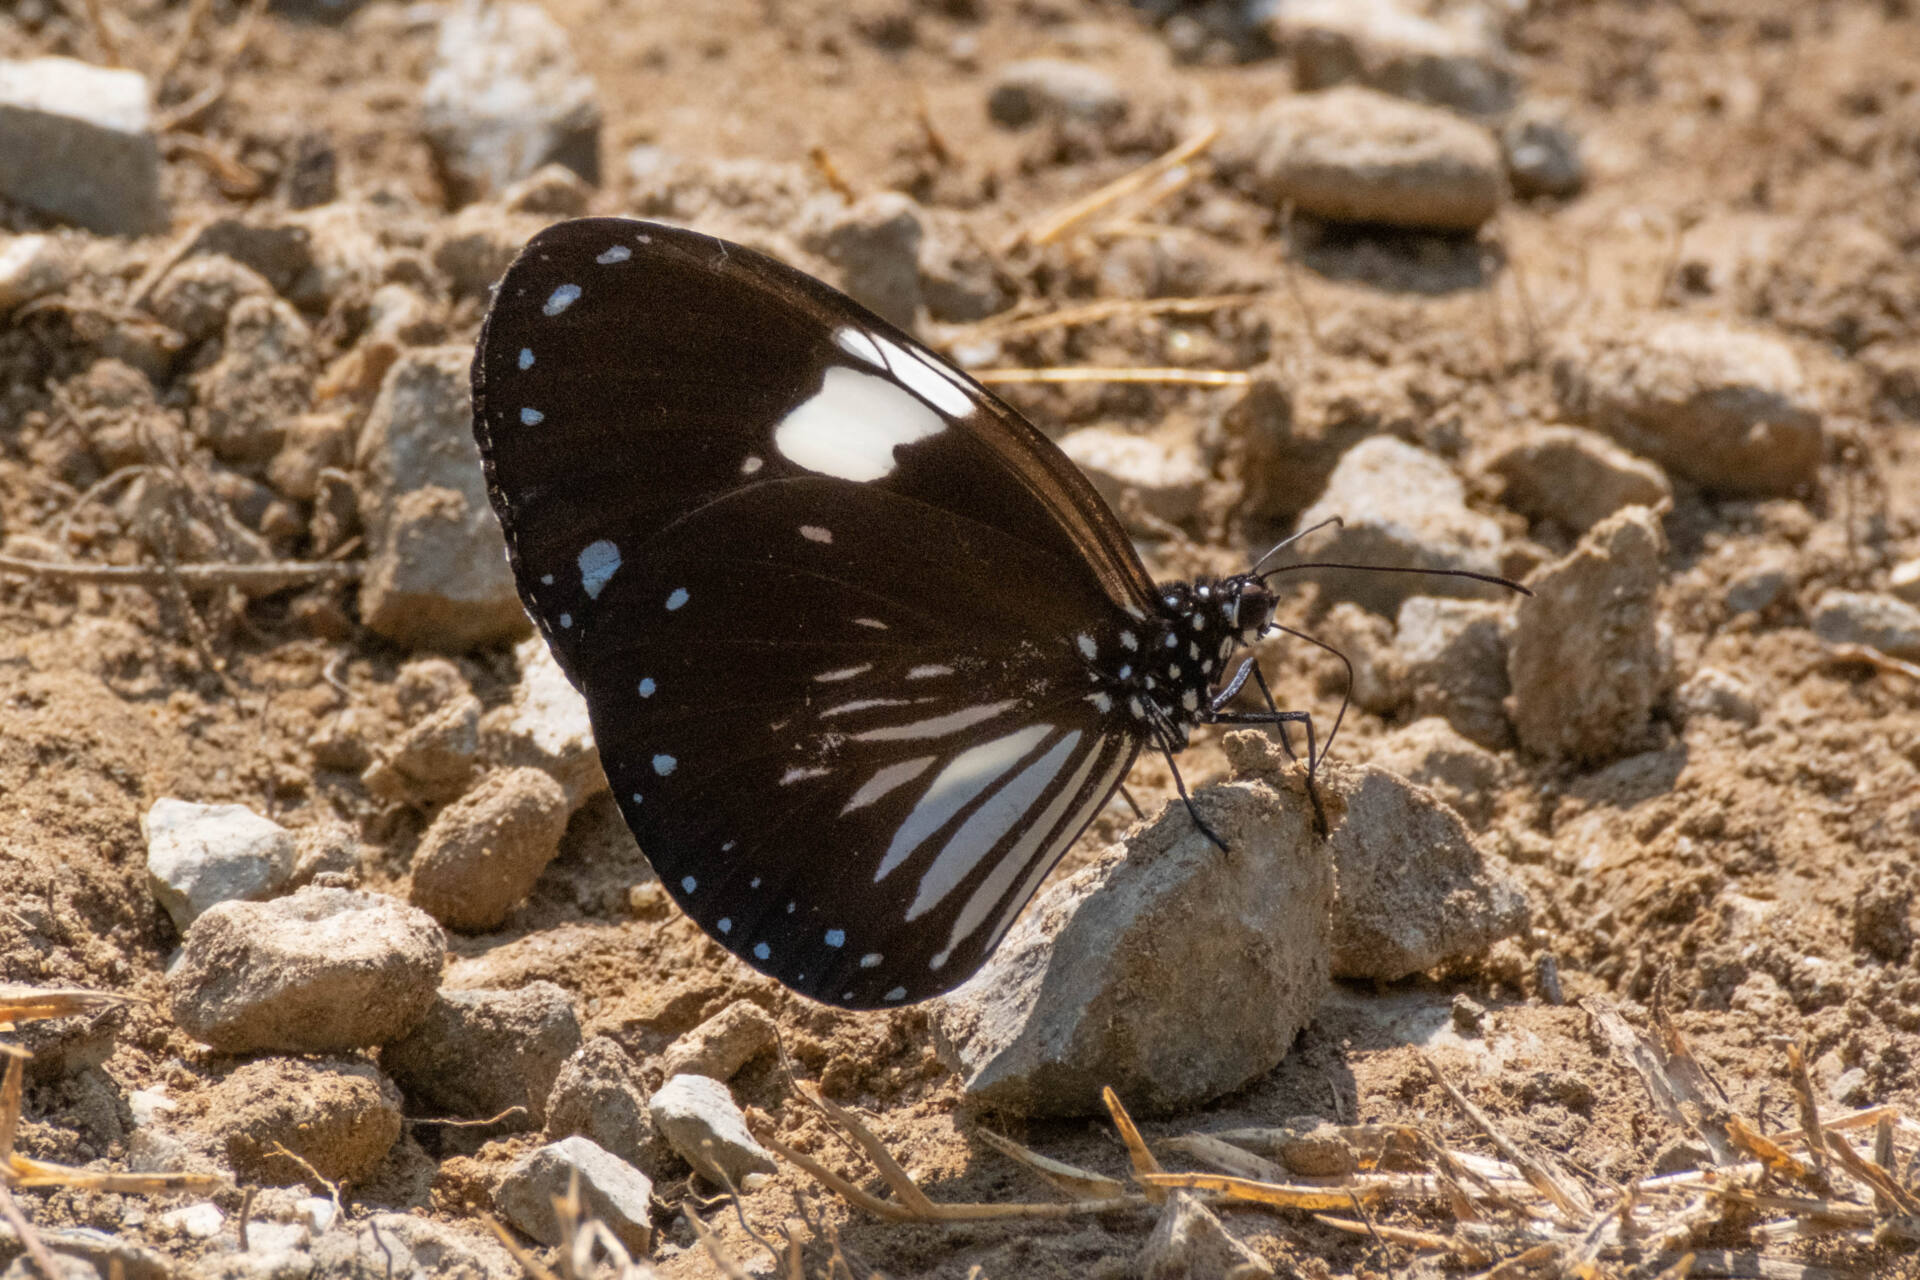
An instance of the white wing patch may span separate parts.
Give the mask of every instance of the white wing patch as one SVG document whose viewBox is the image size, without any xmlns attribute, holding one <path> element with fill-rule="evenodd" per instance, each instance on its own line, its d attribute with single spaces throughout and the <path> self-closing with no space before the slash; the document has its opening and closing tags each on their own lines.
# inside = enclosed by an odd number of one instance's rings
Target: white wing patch
<svg viewBox="0 0 1920 1280">
<path fill-rule="evenodd" d="M 919 883 L 916 894 L 905 915 L 907 921 L 915 920 L 942 901 L 1037 805 L 1069 759 L 1083 734 L 1076 729 L 997 791 L 969 816 L 936 856 Z"/>
<path fill-rule="evenodd" d="M 887 741 L 942 737 L 962 730 L 990 719 L 1017 705 L 1017 700 L 1010 699 L 995 703 L 971 706 L 940 716 L 907 724 L 873 729 L 852 735 L 854 741 Z"/>
<path fill-rule="evenodd" d="M 895 449 L 940 433 L 948 424 L 926 404 L 895 381 L 841 365 L 827 369 L 820 390 L 788 414 L 773 431 L 775 445 L 790 461 L 813 472 L 857 482 L 871 482 L 891 474 L 896 466 Z"/>
<path fill-rule="evenodd" d="M 935 763 L 936 757 L 928 756 L 887 766 L 879 770 L 858 789 L 841 811 L 842 816 L 855 810 L 872 804 L 893 790 L 919 776 Z"/>
<path fill-rule="evenodd" d="M 963 751 L 934 779 L 895 834 L 873 878 L 878 884 L 959 811 L 994 783 L 1055 729 L 1052 724 L 1037 724 Z"/>
</svg>

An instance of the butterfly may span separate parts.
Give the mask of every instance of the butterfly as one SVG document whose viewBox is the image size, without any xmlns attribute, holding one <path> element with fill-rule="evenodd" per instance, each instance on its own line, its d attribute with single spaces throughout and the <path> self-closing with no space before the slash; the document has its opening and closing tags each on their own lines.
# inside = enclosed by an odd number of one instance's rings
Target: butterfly
<svg viewBox="0 0 1920 1280">
<path fill-rule="evenodd" d="M 584 695 L 612 795 L 668 893 L 705 932 L 751 966 L 818 1002 L 856 1009 L 891 1007 L 945 993 L 977 971 L 1045 877 L 1115 792 L 1143 748 L 1174 756 L 1205 723 L 1300 724 L 1315 759 L 1307 712 L 1225 710 L 1257 667 L 1237 652 L 1273 628 L 1276 598 L 1256 573 L 1155 584 L 1114 514 L 1065 455 L 1014 409 L 913 338 L 823 283 L 762 253 L 682 228 L 596 217 L 554 224 L 531 240 L 497 286 L 471 368 L 475 433 L 521 597 L 564 671 Z"/>
</svg>

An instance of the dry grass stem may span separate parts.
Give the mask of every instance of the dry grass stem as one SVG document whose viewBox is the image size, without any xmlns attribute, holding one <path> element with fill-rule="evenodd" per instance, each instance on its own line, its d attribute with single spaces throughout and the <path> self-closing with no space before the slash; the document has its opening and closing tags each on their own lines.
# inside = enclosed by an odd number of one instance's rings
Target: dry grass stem
<svg viewBox="0 0 1920 1280">
<path fill-rule="evenodd" d="M 1128 1152 L 1135 1180 L 1148 1187 L 1147 1197 L 1157 1203 L 1165 1200 L 1164 1192 L 1155 1191 L 1148 1177 L 1165 1171 L 1147 1146 L 1143 1137 L 1115 1091 L 1110 1087 L 1102 1087 L 1102 1100 Z"/>
<path fill-rule="evenodd" d="M 976 1130 L 979 1138 L 1010 1159 L 1028 1168 L 1064 1194 L 1079 1200 L 1111 1199 L 1126 1194 L 1125 1185 L 1116 1179 L 1092 1172 L 1042 1155 L 990 1130 Z"/>
<path fill-rule="evenodd" d="M 1048 216 L 1015 236 L 1002 249 L 1010 250 L 1023 243 L 1038 246 L 1051 243 L 1123 200 L 1160 182 L 1169 174 L 1203 154 L 1220 135 L 1220 127 L 1209 125 L 1166 153 Z"/>
<path fill-rule="evenodd" d="M 1246 386 L 1252 384 L 1252 375 L 1244 371 L 1146 367 L 1120 368 L 1047 367 L 1031 369 L 989 369 L 972 371 L 972 376 L 983 385 L 1022 383 L 1153 383 L 1202 386 Z"/>
<path fill-rule="evenodd" d="M 1039 315 L 1010 318 L 994 317 L 964 331 L 960 340 L 1004 339 L 1084 325 L 1115 318 L 1135 319 L 1155 315 L 1202 315 L 1259 301 L 1263 295 L 1256 293 L 1236 293 L 1188 298 L 1110 299 L 1064 308 Z"/>
<path fill-rule="evenodd" d="M 163 587 L 176 580 L 191 587 L 232 586 L 251 592 L 265 593 L 316 582 L 349 581 L 360 577 L 361 563 L 348 561 L 294 561 L 254 563 L 192 563 L 169 566 L 131 565 L 126 566 L 42 561 L 0 554 L 0 573 L 51 581 L 116 586 Z"/>
</svg>

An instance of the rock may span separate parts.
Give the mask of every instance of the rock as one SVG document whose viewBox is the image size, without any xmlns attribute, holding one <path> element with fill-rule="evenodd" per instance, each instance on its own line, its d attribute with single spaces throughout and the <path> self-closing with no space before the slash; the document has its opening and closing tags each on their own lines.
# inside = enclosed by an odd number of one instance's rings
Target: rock
<svg viewBox="0 0 1920 1280">
<path fill-rule="evenodd" d="M 1854 947 L 1889 965 L 1904 964 L 1911 950 L 1913 941 L 1912 913 L 1915 888 L 1906 875 L 1892 870 L 1882 870 L 1868 875 L 1851 906 L 1850 939 Z"/>
<path fill-rule="evenodd" d="M 1055 58 L 1037 58 L 1006 64 L 998 72 L 988 98 L 988 114 L 997 124 L 1015 129 L 1041 120 L 1076 121 L 1104 127 L 1120 122 L 1128 113 L 1128 101 L 1120 85 L 1107 73 L 1081 63 Z"/>
<path fill-rule="evenodd" d="M 924 231 L 919 256 L 920 293 L 932 318 L 943 323 L 964 324 L 979 321 L 1004 309 L 1010 302 L 1009 292 L 1002 284 L 991 252 L 970 233 L 968 224 L 954 216 L 923 210 Z"/>
<path fill-rule="evenodd" d="M 1529 922 L 1528 902 L 1502 860 L 1478 850 L 1461 817 L 1431 793 L 1384 769 L 1371 765 L 1322 772 L 1321 777 L 1328 794 L 1344 802 L 1345 812 L 1329 838 L 1339 884 L 1332 911 L 1332 972 L 1335 977 L 1394 981 L 1448 962 L 1480 957 L 1497 941 L 1523 933 Z"/>
<path fill-rule="evenodd" d="M 1888 573 L 1888 590 L 1894 597 L 1911 604 L 1920 605 L 1920 558 L 1913 558 L 1897 565 Z"/>
<path fill-rule="evenodd" d="M 1759 713 L 1751 687 L 1736 676 L 1714 667 L 1702 667 L 1683 683 L 1675 693 L 1675 705 L 1685 719 L 1717 718 L 1750 727 L 1758 722 Z"/>
<path fill-rule="evenodd" d="M 1321 621 L 1317 637 L 1344 654 L 1352 665 L 1351 697 L 1355 706 L 1378 715 L 1393 715 L 1408 703 L 1407 681 L 1394 641 L 1394 622 L 1358 605 L 1345 601 L 1334 604 Z"/>
<path fill-rule="evenodd" d="M 1761 547 L 1748 562 L 1729 576 L 1725 594 L 1727 607 L 1735 613 L 1761 613 L 1791 600 L 1798 586 L 1799 570 L 1796 556 L 1780 548 Z"/>
<path fill-rule="evenodd" d="M 1152 437 L 1110 427 L 1094 426 L 1072 431 L 1057 442 L 1063 451 L 1084 471 L 1110 505 L 1125 518 L 1134 508 L 1159 521 L 1182 523 L 1194 517 L 1208 478 L 1189 448 L 1177 450 Z"/>
<path fill-rule="evenodd" d="M 1420 595 L 1404 600 L 1397 615 L 1396 642 L 1404 690 L 1415 716 L 1441 716 L 1462 734 L 1483 746 L 1498 750 L 1512 745 L 1513 731 L 1506 714 L 1505 701 L 1510 691 L 1505 630 L 1511 609 L 1506 602 L 1459 600 Z"/>
<path fill-rule="evenodd" d="M 1279 98 L 1223 142 L 1217 153 L 1222 168 L 1275 210 L 1291 205 L 1299 214 L 1340 222 L 1365 222 L 1439 231 L 1471 232 L 1487 221 L 1498 209 L 1503 182 L 1499 145 L 1488 131 L 1441 108 L 1418 105 L 1359 88 L 1338 88 Z"/>
<path fill-rule="evenodd" d="M 487 713 L 482 720 L 483 747 L 489 758 L 509 766 L 525 766 L 542 769 L 562 785 L 571 812 L 608 787 L 593 737 L 585 701 L 567 678 L 541 637 L 533 636 L 514 647 L 522 676 L 508 705 Z"/>
<path fill-rule="evenodd" d="M 1101 1088 L 1110 1084 L 1135 1112 L 1161 1113 L 1191 1107 L 1241 1086 L 1274 1067 L 1310 1018 L 1327 985 L 1327 928 L 1334 883 L 1324 843 L 1313 836 L 1306 801 L 1295 789 L 1281 796 L 1263 780 L 1239 780 L 1197 792 L 1194 803 L 1231 851 L 1224 854 L 1198 831 L 1182 805 L 1170 805 L 1158 821 L 1045 892 L 1025 912 L 978 974 L 934 1007 L 935 1043 L 943 1060 L 959 1072 L 970 1102 L 1021 1115 L 1094 1115 L 1102 1109 Z M 1276 743 L 1266 755 L 1263 734 L 1229 733 L 1226 748 L 1238 771 L 1278 780 L 1285 768 Z"/>
<path fill-rule="evenodd" d="M 1444 718 L 1428 715 L 1392 732 L 1369 756 L 1369 763 L 1393 772 L 1415 784 L 1425 788 L 1476 827 L 1484 826 L 1492 815 L 1493 801 L 1503 770 L 1500 758 L 1457 732 Z"/>
<path fill-rule="evenodd" d="M 458 664 L 444 657 L 432 656 L 410 660 L 402 665 L 396 675 L 392 686 L 395 703 L 402 717 L 411 720 L 431 715 L 455 704 L 463 704 L 473 696 L 471 685 Z"/>
<path fill-rule="evenodd" d="M 507 1221 L 536 1240 L 549 1246 L 563 1244 L 564 1238 L 553 1202 L 575 1186 L 587 1213 L 605 1225 L 635 1257 L 642 1257 L 650 1250 L 652 1182 L 645 1173 L 584 1137 L 573 1136 L 526 1153 L 509 1166 L 496 1193 L 496 1205 Z"/>
<path fill-rule="evenodd" d="M 362 781 L 375 796 L 421 807 L 444 803 L 464 793 L 479 766 L 481 704 L 477 698 L 467 695 L 414 722 L 391 748 L 382 754 L 363 772 Z"/>
<path fill-rule="evenodd" d="M 308 227 L 268 208 L 246 217 L 222 217 L 209 222 L 196 236 L 188 251 L 188 257 L 207 255 L 226 257 L 247 267 L 269 282 L 275 292 L 291 300 L 300 279 L 314 267 L 314 238 Z"/>
<path fill-rule="evenodd" d="M 288 885 L 296 864 L 295 839 L 286 829 L 240 805 L 204 805 L 165 797 L 154 803 L 143 818 L 149 882 L 156 897 L 182 933 L 212 905 L 231 900 L 261 900 L 272 896 Z"/>
<path fill-rule="evenodd" d="M 311 1273 L 297 1266 L 288 1276 L 377 1276 L 392 1280 L 523 1280 L 526 1274 L 511 1254 L 490 1234 L 480 1230 L 466 1231 L 440 1221 L 403 1212 L 375 1212 L 317 1236 L 311 1246 Z"/>
<path fill-rule="evenodd" d="M 705 1075 L 679 1075 L 669 1078 L 654 1095 L 649 1105 L 655 1126 L 681 1157 L 709 1182 L 750 1191 L 757 1184 L 746 1181 L 753 1175 L 771 1175 L 777 1170 L 772 1156 L 753 1138 L 726 1085 Z"/>
<path fill-rule="evenodd" d="M 1623 445 L 1712 492 L 1727 495 L 1794 495 L 1813 484 L 1823 452 L 1822 414 L 1791 347 L 1771 335 L 1684 316 L 1666 316 L 1571 333 L 1557 344 L 1549 359 L 1555 393 L 1566 417 L 1609 433 Z"/>
<path fill-rule="evenodd" d="M 451 195 L 458 204 L 482 199 L 554 162 L 563 165 L 597 185 L 601 113 L 594 81 L 580 68 L 563 28 L 536 3 L 466 4 L 453 7 L 442 18 L 434 57 L 422 95 L 422 127 Z"/>
<path fill-rule="evenodd" d="M 1869 646 L 1897 659 L 1920 660 L 1920 607 L 1888 595 L 1830 589 L 1821 596 L 1813 611 L 1812 626 L 1815 634 L 1828 644 Z"/>
<path fill-rule="evenodd" d="M 204 1110 L 194 1127 L 213 1141 L 237 1176 L 249 1183 L 300 1185 L 309 1176 L 298 1163 L 275 1151 L 283 1145 L 330 1182 L 352 1185 L 371 1177 L 402 1132 L 401 1094 L 373 1064 L 361 1060 L 264 1058 L 240 1065 L 204 1095 Z"/>
<path fill-rule="evenodd" d="M 921 304 L 920 250 L 923 236 L 922 213 L 915 200 L 896 192 L 881 192 L 864 197 L 849 207 L 837 195 L 810 202 L 799 238 L 802 247 L 825 258 L 838 270 L 838 283 L 842 291 L 886 319 L 911 333 Z"/>
<path fill-rule="evenodd" d="M 544 1123 L 546 1102 L 565 1061 L 581 1045 L 581 1032 L 570 996 L 552 983 L 537 980 L 518 990 L 442 990 L 423 1018 L 408 1035 L 383 1047 L 381 1059 L 416 1111 L 427 1114 L 486 1118 L 516 1107 L 525 1108 L 525 1116 L 502 1121 L 512 1130 L 538 1129 Z"/>
<path fill-rule="evenodd" d="M 551 777 L 533 768 L 498 769 L 438 815 L 423 836 L 413 861 L 410 900 L 449 928 L 465 932 L 482 932 L 499 926 L 532 888 L 549 862 L 557 855 L 569 816 L 563 789 Z"/>
<path fill-rule="evenodd" d="M 1645 508 L 1629 507 L 1596 525 L 1569 556 L 1533 574 L 1527 582 L 1535 597 L 1521 602 L 1509 644 L 1508 671 L 1513 691 L 1510 710 L 1521 745 L 1534 752 L 1595 764 L 1642 748 L 1652 710 L 1667 687 L 1669 662 L 1657 605 L 1666 540 L 1657 517 Z"/>
<path fill-rule="evenodd" d="M 747 1062 L 775 1046 L 778 1039 L 778 1029 L 771 1016 L 757 1005 L 741 1000 L 733 1003 L 678 1038 L 661 1056 L 661 1069 L 666 1076 L 686 1074 L 700 1075 L 724 1082 L 731 1079 Z"/>
<path fill-rule="evenodd" d="M 644 1167 L 652 1166 L 655 1133 L 643 1086 L 633 1061 L 615 1041 L 602 1035 L 587 1040 L 563 1065 L 550 1092 L 546 1109 L 546 1135 L 555 1140 L 578 1133 L 625 1161 Z"/>
<path fill-rule="evenodd" d="M 243 296 L 227 318 L 221 358 L 194 378 L 196 404 L 190 419 L 195 435 L 206 442 L 218 457 L 232 462 L 265 462 L 280 449 L 286 423 L 310 408 L 317 360 L 312 336 L 305 322 L 289 304 L 273 297 Z"/>
<path fill-rule="evenodd" d="M 1258 1280 L 1275 1275 L 1272 1266 L 1228 1232 L 1217 1216 L 1189 1191 L 1172 1192 L 1157 1224 L 1139 1256 L 1138 1265 L 1143 1280 Z"/>
<path fill-rule="evenodd" d="M 158 320 L 181 333 L 189 343 L 196 344 L 223 332 L 229 315 L 243 298 L 273 299 L 274 287 L 257 271 L 224 255 L 208 254 L 188 257 L 165 274 L 151 295 L 147 307 Z"/>
<path fill-rule="evenodd" d="M 357 774 L 366 768 L 371 759 L 372 751 L 368 739 L 377 726 L 375 715 L 369 708 L 349 706 L 321 721 L 308 742 L 317 768 Z"/>
<path fill-rule="evenodd" d="M 228 902 L 211 907 L 186 931 L 179 959 L 166 976 L 174 1020 L 191 1035 L 224 1054 L 252 1052 L 335 1053 L 386 1042 L 406 1033 L 428 1010 L 444 957 L 444 936 L 429 916 L 387 896 L 335 888 L 309 888 L 267 903 Z"/>
<path fill-rule="evenodd" d="M 296 859 L 291 885 L 298 887 L 311 883 L 319 876 L 346 877 L 349 881 L 358 878 L 360 867 L 360 848 L 354 828 L 339 820 L 323 818 L 314 824 L 295 833 Z"/>
<path fill-rule="evenodd" d="M 1269 32 L 1291 57 L 1295 87 L 1300 90 L 1324 89 L 1351 82 L 1395 96 L 1479 115 L 1496 115 L 1512 107 L 1519 82 L 1492 28 L 1476 8 L 1456 9 L 1452 22 L 1436 20 L 1396 0 L 1282 0 L 1269 20 Z"/>
<path fill-rule="evenodd" d="M 1502 536 L 1498 523 L 1467 508 L 1463 484 L 1443 460 L 1432 454 L 1388 435 L 1362 441 L 1343 455 L 1320 497 L 1298 518 L 1301 530 L 1337 516 L 1345 523 L 1317 534 L 1312 553 L 1314 559 L 1399 568 L 1447 569 L 1497 575 Z M 1335 598 L 1352 600 L 1389 615 L 1409 596 L 1428 595 L 1487 598 L 1504 594 L 1499 587 L 1467 580 L 1372 572 L 1316 571 L 1312 576 Z"/>
<path fill-rule="evenodd" d="M 504 539 L 486 496 L 477 448 L 472 440 L 468 372 L 471 350 L 460 344 L 405 352 L 389 371 L 360 433 L 357 462 L 361 475 L 361 510 L 367 515 L 369 556 L 359 596 L 363 620 L 374 631 L 405 646 L 461 651 L 523 635 L 528 627 L 505 556 Z"/>
<path fill-rule="evenodd" d="M 1509 182 L 1515 196 L 1522 199 L 1541 197 L 1567 199 L 1581 193 L 1586 175 L 1578 134 L 1563 119 L 1523 108 L 1502 127 L 1500 138 Z"/>
<path fill-rule="evenodd" d="M 287 426 L 281 448 L 267 468 L 266 478 L 274 489 L 287 498 L 302 502 L 310 502 L 320 495 L 323 482 L 322 471 L 347 467 L 352 447 L 352 425 L 348 416 L 334 411 L 299 415 Z"/>
<path fill-rule="evenodd" d="M 433 266 L 448 279 L 456 297 L 484 297 L 507 269 L 527 241 L 551 220 L 541 215 L 514 214 L 491 202 L 469 206 L 438 226 L 432 249 Z"/>
<path fill-rule="evenodd" d="M 147 79 L 136 71 L 102 68 L 62 56 L 0 61 L 0 195 L 99 234 L 136 236 L 165 230 L 167 215 L 160 189 L 160 154 L 151 119 L 151 95 Z"/>
<path fill-rule="evenodd" d="M 78 255 L 61 239 L 44 233 L 9 237 L 0 248 L 0 316 L 4 316 L 25 303 L 64 290 L 72 281 L 78 270 Z"/>
<path fill-rule="evenodd" d="M 184 459 L 189 451 L 182 413 L 159 405 L 152 382 L 146 373 L 117 358 L 96 359 L 82 376 L 67 383 L 67 405 L 95 458 L 107 469 L 147 464 L 160 459 Z"/>
<path fill-rule="evenodd" d="M 1603 435 L 1573 427 L 1549 426 L 1532 429 L 1493 456 L 1485 468 L 1504 482 L 1503 505 L 1533 520 L 1554 520 L 1577 535 L 1625 505 L 1656 507 L 1671 499 L 1671 486 L 1659 467 L 1631 455 Z"/>
</svg>

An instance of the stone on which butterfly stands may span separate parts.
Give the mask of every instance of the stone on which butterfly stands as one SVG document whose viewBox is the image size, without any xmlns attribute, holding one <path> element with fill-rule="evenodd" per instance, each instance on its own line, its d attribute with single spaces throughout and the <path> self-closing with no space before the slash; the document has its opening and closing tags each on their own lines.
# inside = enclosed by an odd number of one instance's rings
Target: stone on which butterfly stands
<svg viewBox="0 0 1920 1280">
<path fill-rule="evenodd" d="M 1268 771 L 1284 793 L 1265 780 L 1240 779 L 1197 792 L 1195 804 L 1233 852 L 1225 857 L 1194 825 L 1182 804 L 1171 803 L 1158 820 L 1036 898 L 977 976 L 935 1006 L 938 1050 L 976 1102 L 1025 1116 L 1099 1114 L 1102 1087 L 1110 1084 L 1136 1113 L 1165 1113 L 1203 1103 L 1271 1070 L 1311 1018 L 1327 989 L 1333 870 L 1327 844 L 1312 834 L 1310 810 L 1296 780 Z M 1260 734 L 1229 734 L 1230 743 Z"/>
</svg>

